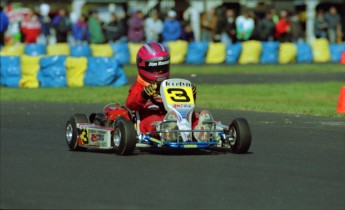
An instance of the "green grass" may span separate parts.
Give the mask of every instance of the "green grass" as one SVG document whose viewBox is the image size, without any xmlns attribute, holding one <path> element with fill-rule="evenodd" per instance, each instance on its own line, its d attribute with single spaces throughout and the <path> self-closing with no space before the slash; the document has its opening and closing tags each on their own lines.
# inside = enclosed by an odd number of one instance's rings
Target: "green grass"
<svg viewBox="0 0 345 210">
<path fill-rule="evenodd" d="M 198 89 L 197 106 L 201 108 L 231 109 L 246 110 L 265 112 L 274 112 L 300 114 L 330 116 L 342 116 L 336 114 L 335 110 L 339 99 L 340 87 L 345 84 L 342 82 L 320 82 L 316 83 L 296 83 L 248 84 L 220 84 L 218 85 L 198 84 Z M 19 89 L 0 87 L 0 101 L 27 101 L 46 102 L 67 103 L 71 102 L 78 103 L 103 103 L 116 102 L 124 104 L 128 93 L 129 85 L 121 87 L 94 87 L 72 88 L 49 88 L 27 89 Z M 286 65 L 171 65 L 171 78 L 180 75 L 203 74 L 231 74 L 235 73 L 248 74 L 258 73 L 262 74 L 271 73 L 302 72 L 345 72 L 344 65 L 333 64 L 290 64 Z M 133 76 L 137 75 L 136 65 L 124 65 L 127 76 Z"/>
<path fill-rule="evenodd" d="M 242 73 L 246 74 L 261 73 L 271 73 L 304 72 L 345 72 L 344 65 L 334 64 L 329 63 L 325 64 L 297 64 L 275 65 L 276 64 L 268 65 L 270 64 L 262 65 L 264 64 L 256 65 L 220 65 L 171 65 L 171 76 L 178 75 L 204 74 L 227 74 Z M 127 65 L 123 67 L 126 72 L 127 76 L 133 76 L 137 75 L 137 70 L 135 65 Z"/>
<path fill-rule="evenodd" d="M 337 106 L 340 91 L 340 87 L 344 85 L 342 82 L 321 82 L 317 83 L 273 84 L 254 84 L 242 85 L 238 84 L 234 85 L 229 84 L 225 85 L 212 85 L 202 84 L 198 85 L 197 107 L 205 108 L 249 110 L 264 112 L 273 112 L 314 115 L 331 116 L 338 116 L 335 111 Z M 129 85 L 121 87 L 95 87 L 73 88 L 50 88 L 28 89 L 17 89 L 0 87 L 0 91 L 1 101 L 27 101 L 50 102 L 65 102 L 88 103 L 103 103 L 116 102 L 124 104 L 128 93 Z"/>
<path fill-rule="evenodd" d="M 337 82 L 327 82 L 323 83 L 306 83 L 284 84 L 261 84 L 239 85 L 228 85 L 198 86 L 200 93 L 198 97 L 198 105 L 205 107 L 209 107 L 223 109 L 228 109 L 249 110 L 256 111 L 300 114 L 330 116 L 336 116 L 336 108 L 338 103 L 340 88 L 345 83 Z"/>
</svg>

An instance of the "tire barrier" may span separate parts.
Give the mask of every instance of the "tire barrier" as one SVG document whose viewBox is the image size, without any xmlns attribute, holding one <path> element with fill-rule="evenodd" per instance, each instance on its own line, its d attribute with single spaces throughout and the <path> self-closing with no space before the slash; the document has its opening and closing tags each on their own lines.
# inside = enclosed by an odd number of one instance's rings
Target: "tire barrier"
<svg viewBox="0 0 345 210">
<path fill-rule="evenodd" d="M 312 63 L 313 61 L 313 53 L 312 49 L 310 45 L 306 43 L 296 43 L 297 52 L 297 56 L 296 61 L 298 63 Z"/>
<path fill-rule="evenodd" d="M 331 43 L 330 48 L 331 61 L 335 63 L 339 63 L 341 61 L 342 53 L 345 53 L 345 44 L 332 44 Z"/>
<path fill-rule="evenodd" d="M 45 57 L 40 58 L 40 69 L 38 73 L 38 78 L 40 85 L 40 87 L 63 87 L 67 86 L 66 72 L 66 68 L 65 63 L 67 56 L 49 56 Z"/>
<path fill-rule="evenodd" d="M 12 45 L 4 46 L 1 50 L 0 55 L 3 56 L 3 55 L 8 56 L 19 56 L 24 55 L 24 46 L 26 45 L 22 44 L 15 44 L 17 45 Z"/>
<path fill-rule="evenodd" d="M 171 64 L 180 64 L 184 63 L 191 64 L 216 64 L 220 63 L 231 64 L 241 64 L 260 63 L 264 64 L 269 63 L 289 63 L 293 62 L 297 63 L 326 62 L 340 63 L 342 54 L 345 50 L 345 43 L 334 44 L 330 44 L 327 39 L 319 38 L 310 44 L 303 42 L 291 43 L 267 42 L 261 42 L 252 40 L 226 45 L 222 43 L 194 42 L 189 43 L 181 40 L 162 43 L 171 51 Z M 141 43 L 134 43 L 118 42 L 120 43 L 100 44 L 77 44 L 69 45 L 66 43 L 61 43 L 52 45 L 32 44 L 20 44 L 16 45 L 0 46 L 0 56 L 20 56 L 24 55 L 35 56 L 52 56 L 61 55 L 77 57 L 107 57 L 117 59 L 119 63 L 123 65 L 136 63 L 136 53 L 142 45 Z"/>
<path fill-rule="evenodd" d="M 108 44 L 91 44 L 90 46 L 91 48 L 92 56 L 97 57 L 111 57 L 113 56 L 113 52 L 111 46 Z"/>
<path fill-rule="evenodd" d="M 83 87 L 84 85 L 84 76 L 87 69 L 87 63 L 88 61 L 86 57 L 67 57 L 66 62 L 66 67 L 67 71 L 66 72 L 67 86 L 70 87 Z"/>
<path fill-rule="evenodd" d="M 0 85 L 15 88 L 19 87 L 24 88 L 36 88 L 40 87 L 45 88 L 70 87 L 97 86 L 121 86 L 127 84 L 128 81 L 122 65 L 114 57 L 77 57 L 61 55 L 55 56 L 30 56 L 26 55 L 18 56 L 5 56 L 1 55 L 0 60 Z"/>
<path fill-rule="evenodd" d="M 71 56 L 76 57 L 87 57 L 92 55 L 90 46 L 87 44 L 82 44 L 78 45 L 72 45 L 70 46 L 70 50 Z"/>
<path fill-rule="evenodd" d="M 129 53 L 130 60 L 129 63 L 132 64 L 136 64 L 136 57 L 137 53 L 141 47 L 142 45 L 143 44 L 135 43 L 128 43 Z"/>
<path fill-rule="evenodd" d="M 185 63 L 186 62 L 188 64 L 203 64 L 205 63 L 205 59 L 208 48 L 208 42 L 190 42 L 188 46 Z"/>
<path fill-rule="evenodd" d="M 51 45 L 47 45 L 47 55 L 52 56 L 60 55 L 64 55 L 66 56 L 70 55 L 70 46 L 66 43 L 59 43 L 57 44 Z"/>
<path fill-rule="evenodd" d="M 283 64 L 294 63 L 297 55 L 297 49 L 295 44 L 291 43 L 281 43 L 279 50 L 279 64 Z"/>
<path fill-rule="evenodd" d="M 260 56 L 262 51 L 262 47 L 261 42 L 253 40 L 251 40 L 242 43 L 242 51 L 239 58 L 239 64 L 258 64 L 260 60 Z"/>
<path fill-rule="evenodd" d="M 20 57 L 16 56 L 1 56 L 0 59 L 0 64 L 1 62 L 0 69 L 0 84 L 4 86 L 11 87 L 19 87 L 19 82 L 21 78 L 21 70 Z"/>
<path fill-rule="evenodd" d="M 209 64 L 217 64 L 224 63 L 224 62 L 226 58 L 226 53 L 223 52 L 226 52 L 226 46 L 224 43 L 218 42 L 216 43 L 209 43 L 209 44 L 206 56 L 206 60 L 205 62 Z"/>
<path fill-rule="evenodd" d="M 61 43 L 52 45 L 30 44 L 25 45 L 21 44 L 4 46 L 0 46 L 1 63 L 0 68 L 0 85 L 11 87 L 36 88 L 37 87 L 63 87 L 102 86 L 106 85 L 117 86 L 123 85 L 127 83 L 127 79 L 123 69 L 123 65 L 136 63 L 136 53 L 143 44 L 137 43 L 125 43 L 98 44 L 80 44 L 70 45 L 66 43 Z M 345 43 L 335 44 L 330 44 L 327 39 L 318 39 L 310 44 L 302 42 L 295 43 L 261 42 L 253 40 L 226 45 L 222 43 L 194 42 L 187 43 L 181 40 L 163 43 L 171 51 L 171 64 L 218 64 L 222 63 L 229 64 L 261 64 L 310 63 L 323 63 L 328 62 L 345 64 Z"/>
<path fill-rule="evenodd" d="M 129 48 L 127 44 L 128 43 L 112 43 L 111 45 L 110 43 L 113 52 L 113 56 L 119 63 L 123 65 L 125 64 L 129 64 L 130 60 L 130 53 Z"/>
<path fill-rule="evenodd" d="M 180 40 L 176 40 L 178 41 L 167 42 L 167 48 L 169 49 L 171 60 L 171 64 L 179 64 L 184 63 L 186 54 L 187 54 L 188 42 Z"/>
<path fill-rule="evenodd" d="M 329 43 L 328 40 L 323 38 L 324 39 L 318 39 L 312 43 L 313 57 L 313 61 L 317 63 L 321 63 L 330 62 L 331 60 Z"/>
<path fill-rule="evenodd" d="M 87 86 L 119 86 L 124 85 L 128 82 L 125 73 L 124 75 L 124 71 L 121 66 L 117 60 L 113 58 L 101 57 L 88 57 L 88 64 L 85 75 L 84 80 L 84 84 Z"/>
<path fill-rule="evenodd" d="M 241 54 L 242 48 L 242 44 L 240 43 L 234 43 L 236 44 L 228 45 L 226 47 L 226 58 L 225 63 L 228 64 L 237 64 L 238 62 L 238 60 Z"/>
<path fill-rule="evenodd" d="M 262 42 L 262 51 L 260 59 L 260 63 L 265 64 L 274 64 L 278 63 L 278 58 L 277 56 L 279 53 L 280 42 Z"/>
<path fill-rule="evenodd" d="M 20 68 L 21 66 L 21 77 L 19 85 L 19 87 L 24 88 L 37 88 L 39 87 L 38 72 L 40 68 L 40 58 L 42 57 L 36 56 L 29 56 L 25 55 L 20 57 L 22 58 L 20 59 L 21 63 Z"/>
<path fill-rule="evenodd" d="M 24 52 L 26 55 L 33 56 L 45 55 L 47 53 L 46 48 L 46 46 L 42 44 L 26 44 L 24 48 Z"/>
</svg>

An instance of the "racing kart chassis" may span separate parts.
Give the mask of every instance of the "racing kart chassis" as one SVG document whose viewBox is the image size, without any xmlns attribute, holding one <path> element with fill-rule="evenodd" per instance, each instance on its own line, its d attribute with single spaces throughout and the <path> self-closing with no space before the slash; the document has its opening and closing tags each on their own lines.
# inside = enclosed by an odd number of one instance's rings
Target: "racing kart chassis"
<svg viewBox="0 0 345 210">
<path fill-rule="evenodd" d="M 243 118 L 236 118 L 228 125 L 224 125 L 219 121 L 213 120 L 205 123 L 210 124 L 209 129 L 192 129 L 191 122 L 191 113 L 194 112 L 194 101 L 190 99 L 192 95 L 190 83 L 188 80 L 178 79 L 169 79 L 160 87 L 160 91 L 164 105 L 167 111 L 173 112 L 177 115 L 177 119 L 172 120 L 166 119 L 160 122 L 156 122 L 156 130 L 150 132 L 144 133 L 140 131 L 140 118 L 138 113 L 118 104 L 109 104 L 105 106 L 102 113 L 93 113 L 88 116 L 84 114 L 73 114 L 67 122 L 65 131 L 67 144 L 70 150 L 101 149 L 105 149 L 114 150 L 117 155 L 131 155 L 135 149 L 151 147 L 157 148 L 164 147 L 174 149 L 184 149 L 195 148 L 200 149 L 225 148 L 234 153 L 245 153 L 249 150 L 251 143 L 251 134 L 248 122 Z M 175 123 L 177 126 L 173 129 L 164 129 L 166 123 Z M 203 140 L 193 138 L 199 132 L 208 137 Z M 172 138 L 166 138 L 166 134 L 174 137 Z"/>
</svg>

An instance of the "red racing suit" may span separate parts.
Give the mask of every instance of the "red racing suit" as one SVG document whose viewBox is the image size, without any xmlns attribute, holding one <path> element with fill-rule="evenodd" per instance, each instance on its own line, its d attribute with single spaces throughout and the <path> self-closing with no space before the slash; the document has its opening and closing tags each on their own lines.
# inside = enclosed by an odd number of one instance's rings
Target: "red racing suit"
<svg viewBox="0 0 345 210">
<path fill-rule="evenodd" d="M 150 84 L 142 79 L 139 74 L 136 81 L 129 90 L 129 94 L 126 101 L 126 106 L 130 109 L 139 112 L 140 120 L 140 129 L 142 133 L 150 132 L 156 130 L 153 122 L 162 121 L 167 112 L 163 106 L 158 106 L 152 103 L 150 99 L 147 99 L 142 96 L 142 92 L 144 89 L 144 87 Z M 197 125 L 198 117 L 195 111 L 192 116 L 193 128 Z M 157 96 L 156 101 L 161 102 L 161 98 Z"/>
</svg>

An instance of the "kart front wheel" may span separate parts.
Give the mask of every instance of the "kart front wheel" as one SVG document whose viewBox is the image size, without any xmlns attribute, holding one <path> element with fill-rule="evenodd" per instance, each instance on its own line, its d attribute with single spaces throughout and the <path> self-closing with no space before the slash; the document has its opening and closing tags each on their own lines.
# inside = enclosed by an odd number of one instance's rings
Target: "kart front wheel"
<svg viewBox="0 0 345 210">
<path fill-rule="evenodd" d="M 89 123 L 89 121 L 88 117 L 84 114 L 75 114 L 67 121 L 65 129 L 66 138 L 66 142 L 70 150 L 75 151 L 75 150 L 79 150 L 82 148 L 78 147 L 78 136 L 77 123 Z"/>
<path fill-rule="evenodd" d="M 129 120 L 123 117 L 119 117 L 116 121 L 115 126 L 115 128 L 113 136 L 113 142 L 116 154 L 119 155 L 131 155 L 133 152 L 136 146 L 136 131 L 135 131 L 133 123 Z"/>
<path fill-rule="evenodd" d="M 229 141 L 231 149 L 234 153 L 242 154 L 247 152 L 249 150 L 251 143 L 251 132 L 247 120 L 243 118 L 238 118 L 233 120 L 229 127 Z"/>
</svg>

